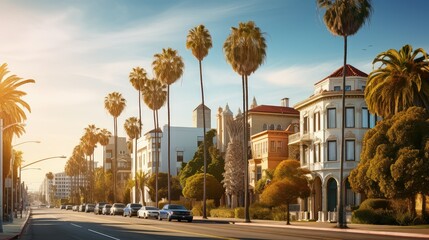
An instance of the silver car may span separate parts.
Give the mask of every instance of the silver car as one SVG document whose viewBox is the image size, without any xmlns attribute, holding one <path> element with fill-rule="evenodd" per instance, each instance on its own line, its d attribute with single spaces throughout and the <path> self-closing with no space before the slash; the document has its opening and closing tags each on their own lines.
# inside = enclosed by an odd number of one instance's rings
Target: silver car
<svg viewBox="0 0 429 240">
<path fill-rule="evenodd" d="M 159 209 L 155 207 L 147 206 L 143 206 L 138 210 L 137 214 L 137 217 L 140 218 L 148 219 L 149 218 L 153 218 L 157 219 L 159 214 Z"/>
<path fill-rule="evenodd" d="M 110 209 L 110 215 L 123 215 L 124 210 L 125 206 L 123 203 L 114 203 Z"/>
</svg>

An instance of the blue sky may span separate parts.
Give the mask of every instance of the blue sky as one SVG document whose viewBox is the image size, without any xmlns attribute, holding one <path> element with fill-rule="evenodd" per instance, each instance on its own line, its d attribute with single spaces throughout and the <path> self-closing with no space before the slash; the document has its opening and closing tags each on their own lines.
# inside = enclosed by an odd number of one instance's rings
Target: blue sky
<svg viewBox="0 0 429 240">
<path fill-rule="evenodd" d="M 113 131 L 113 120 L 104 108 L 103 99 L 109 92 L 118 91 L 127 99 L 127 107 L 119 119 L 120 135 L 125 136 L 122 125 L 125 119 L 138 114 L 137 93 L 129 83 L 128 75 L 133 67 L 142 66 L 153 76 L 151 65 L 153 55 L 168 47 L 175 48 L 184 59 L 185 67 L 183 77 L 171 87 L 171 121 L 173 126 L 192 126 L 192 111 L 200 102 L 198 62 L 184 46 L 189 29 L 203 23 L 213 37 L 213 47 L 203 62 L 206 103 L 212 110 L 212 127 L 216 127 L 216 114 L 218 107 L 223 107 L 228 103 L 234 114 L 241 105 L 241 79 L 226 62 L 223 55 L 222 46 L 232 26 L 237 26 L 239 22 L 254 21 L 265 34 L 267 46 L 267 57 L 265 62 L 249 79 L 249 97 L 255 96 L 259 104 L 278 105 L 281 98 L 288 97 L 292 105 L 312 95 L 314 84 L 342 66 L 343 50 L 343 39 L 332 35 L 323 24 L 323 11 L 318 10 L 315 1 L 311 0 L 176 1 L 170 0 L 143 1 L 85 0 L 80 1 L 46 0 L 1 0 L 0 7 L 0 63 L 8 63 L 10 72 L 21 77 L 35 79 L 37 83 L 23 88 L 29 95 L 24 98 L 32 106 L 32 113 L 28 113 L 27 133 L 13 143 L 39 139 L 40 144 L 27 144 L 19 146 L 27 163 L 46 157 L 61 155 L 70 156 L 74 146 L 78 144 L 84 128 L 90 124 Z M 348 63 L 367 73 L 372 69 L 372 61 L 377 54 L 392 48 L 398 49 L 407 44 L 429 51 L 429 33 L 427 25 L 428 0 L 376 0 L 372 2 L 374 11 L 369 23 L 362 27 L 356 35 L 349 38 Z M 26 171 L 23 178 L 28 182 L 30 190 L 37 190 L 46 172 L 62 172 L 66 160 L 59 159 L 39 164 L 41 171 L 32 170 Z M 149 108 L 143 107 L 144 132 L 154 127 Z M 161 125 L 166 124 L 166 108 L 160 112 Z M 99 147 L 95 159 L 102 161 Z"/>
</svg>

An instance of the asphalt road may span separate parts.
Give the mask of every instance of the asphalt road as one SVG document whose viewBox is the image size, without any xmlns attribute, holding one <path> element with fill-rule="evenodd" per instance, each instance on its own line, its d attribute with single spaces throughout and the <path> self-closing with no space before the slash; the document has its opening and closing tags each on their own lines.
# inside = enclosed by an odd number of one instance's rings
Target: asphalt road
<svg viewBox="0 0 429 240">
<path fill-rule="evenodd" d="M 85 239 L 94 240 L 98 239 L 103 240 L 166 239 L 183 240 L 188 239 L 192 240 L 207 239 L 265 239 L 280 240 L 311 239 L 315 240 L 328 239 L 333 240 L 348 239 L 365 240 L 374 239 L 391 240 L 393 236 L 381 236 L 362 234 L 339 232 L 332 232 L 284 228 L 276 228 L 256 226 L 247 226 L 224 223 L 218 223 L 196 220 L 192 223 L 172 221 L 172 222 L 149 219 L 127 218 L 120 216 L 110 216 L 96 215 L 89 213 L 74 212 L 70 210 L 48 209 L 34 209 L 29 224 L 20 239 L 29 240 L 47 240 L 51 239 L 72 240 Z M 394 237 L 394 239 L 408 239 L 402 238 Z"/>
</svg>

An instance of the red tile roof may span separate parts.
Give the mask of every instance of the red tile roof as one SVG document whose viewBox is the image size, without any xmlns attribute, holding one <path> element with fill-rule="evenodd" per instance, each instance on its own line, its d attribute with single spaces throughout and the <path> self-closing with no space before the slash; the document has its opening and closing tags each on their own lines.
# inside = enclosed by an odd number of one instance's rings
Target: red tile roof
<svg viewBox="0 0 429 240">
<path fill-rule="evenodd" d="M 289 107 L 277 106 L 265 105 L 261 105 L 250 109 L 249 108 L 249 113 L 269 113 L 288 114 L 294 114 L 299 115 L 299 111 L 298 111 L 293 108 Z"/>
<path fill-rule="evenodd" d="M 368 77 L 368 74 L 365 73 L 356 68 L 351 65 L 347 64 L 346 67 L 346 77 L 355 76 L 364 77 Z M 329 78 L 342 77 L 343 75 L 343 66 L 342 66 L 339 68 L 331 74 L 318 82 L 315 85 Z"/>
</svg>

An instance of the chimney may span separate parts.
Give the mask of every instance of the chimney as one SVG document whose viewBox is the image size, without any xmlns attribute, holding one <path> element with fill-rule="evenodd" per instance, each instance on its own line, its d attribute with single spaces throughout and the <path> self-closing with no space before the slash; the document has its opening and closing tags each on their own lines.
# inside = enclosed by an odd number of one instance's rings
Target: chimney
<svg viewBox="0 0 429 240">
<path fill-rule="evenodd" d="M 289 107 L 289 98 L 285 98 L 281 99 L 281 106 L 284 107 Z"/>
</svg>

